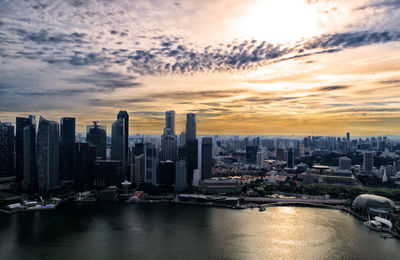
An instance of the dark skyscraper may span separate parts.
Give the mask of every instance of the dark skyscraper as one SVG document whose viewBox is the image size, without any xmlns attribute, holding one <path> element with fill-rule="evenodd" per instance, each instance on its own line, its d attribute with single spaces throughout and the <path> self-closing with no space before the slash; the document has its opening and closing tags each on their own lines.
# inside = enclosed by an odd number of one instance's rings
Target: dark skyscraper
<svg viewBox="0 0 400 260">
<path fill-rule="evenodd" d="M 290 168 L 294 168 L 294 164 L 295 154 L 294 148 L 289 148 L 288 150 L 288 154 L 287 167 Z"/>
<path fill-rule="evenodd" d="M 0 123 L 0 178 L 6 177 L 10 177 L 14 176 L 14 127 L 10 124 L 12 123 Z"/>
<path fill-rule="evenodd" d="M 350 141 L 350 132 L 347 132 L 346 134 L 346 138 L 349 143 Z"/>
<path fill-rule="evenodd" d="M 39 121 L 37 139 L 37 160 L 38 174 L 39 192 L 45 192 L 55 188 L 59 186 L 59 128 L 57 122 L 49 121 L 42 117 L 40 117 Z"/>
<path fill-rule="evenodd" d="M 75 138 L 75 118 L 65 117 L 60 119 L 60 180 L 73 180 L 74 162 Z"/>
<path fill-rule="evenodd" d="M 24 136 L 23 134 L 24 144 L 23 148 L 24 154 L 23 183 L 22 187 L 25 192 L 33 193 L 38 191 L 38 175 L 37 171 L 36 150 L 36 124 L 35 119 L 32 118 L 32 123 L 24 128 Z"/>
<path fill-rule="evenodd" d="M 24 163 L 24 141 L 23 137 L 24 133 L 24 128 L 32 123 L 32 117 L 30 116 L 29 118 L 19 117 L 16 118 L 16 131 L 15 142 L 16 164 L 16 173 L 16 179 L 19 184 L 23 179 Z"/>
<path fill-rule="evenodd" d="M 201 144 L 202 148 L 201 151 L 202 155 L 201 164 L 201 171 L 202 171 L 201 175 L 203 180 L 206 179 L 210 179 L 212 176 L 212 138 L 202 138 L 202 142 Z"/>
<path fill-rule="evenodd" d="M 250 163 L 256 164 L 257 162 L 257 154 L 259 150 L 259 138 L 255 138 L 251 141 L 247 141 L 247 137 L 246 139 L 246 161 Z"/>
<path fill-rule="evenodd" d="M 74 175 L 75 187 L 79 190 L 87 190 L 93 182 L 92 173 L 92 165 L 96 158 L 96 148 L 88 143 L 75 143 L 75 164 Z"/>
<path fill-rule="evenodd" d="M 173 111 L 166 111 L 165 114 L 165 126 L 163 135 L 161 137 L 161 153 L 160 158 L 163 162 L 164 161 L 170 160 L 175 162 L 177 158 L 177 139 L 175 133 L 175 112 Z"/>
<path fill-rule="evenodd" d="M 94 124 L 90 126 L 87 126 L 87 130 L 86 137 L 88 143 L 96 147 L 96 157 L 98 157 L 102 159 L 106 159 L 106 129 L 104 126 L 98 125 L 98 121 L 94 121 Z"/>
<path fill-rule="evenodd" d="M 186 117 L 186 131 L 185 136 L 186 134 L 186 140 L 192 140 L 196 139 L 196 118 L 194 113 L 188 113 Z"/>
<path fill-rule="evenodd" d="M 187 165 L 187 181 L 190 187 L 192 185 L 193 175 L 194 168 L 195 169 L 197 169 L 198 165 L 198 142 L 196 138 L 196 125 L 195 114 L 193 113 L 189 113 L 187 114 L 186 125 L 186 143 Z"/>
<path fill-rule="evenodd" d="M 114 160 L 118 160 L 122 161 L 124 150 L 123 144 L 124 142 L 124 130 L 123 119 L 121 118 L 115 121 L 112 125 L 111 149 L 111 159 Z"/>
<path fill-rule="evenodd" d="M 122 171 L 126 178 L 129 179 L 128 169 L 129 153 L 129 116 L 127 111 L 122 111 L 122 110 L 118 112 L 117 119 L 123 119 L 123 131 L 124 129 L 123 136 L 124 136 L 123 149 L 124 150 L 122 162 Z"/>
</svg>

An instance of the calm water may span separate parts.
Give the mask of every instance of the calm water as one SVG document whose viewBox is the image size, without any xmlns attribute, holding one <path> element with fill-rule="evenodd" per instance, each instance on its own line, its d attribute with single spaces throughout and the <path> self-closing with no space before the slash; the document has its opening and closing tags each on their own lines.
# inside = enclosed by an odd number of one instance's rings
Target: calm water
<svg viewBox="0 0 400 260">
<path fill-rule="evenodd" d="M 63 204 L 57 211 L 16 214 L 10 216 L 0 214 L 0 259 L 183 259 L 400 259 L 400 241 L 393 239 L 383 239 L 375 232 L 368 230 L 360 221 L 349 215 L 335 210 L 292 207 L 267 208 L 263 213 L 255 209 L 250 209 L 238 211 L 226 209 L 186 205 L 153 205 L 109 204 L 87 205 Z"/>
</svg>

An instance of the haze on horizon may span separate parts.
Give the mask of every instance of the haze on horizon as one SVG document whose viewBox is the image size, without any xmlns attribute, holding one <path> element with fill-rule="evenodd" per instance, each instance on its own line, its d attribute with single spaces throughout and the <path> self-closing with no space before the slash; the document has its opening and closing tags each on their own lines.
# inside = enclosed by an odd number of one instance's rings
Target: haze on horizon
<svg viewBox="0 0 400 260">
<path fill-rule="evenodd" d="M 90 0 L 58 1 L 24 1 L 2 0 L 0 6 L 0 120 L 14 122 L 16 116 L 34 114 L 58 121 L 61 116 L 73 116 L 77 118 L 77 131 L 81 132 L 94 120 L 109 126 L 120 109 L 130 111 L 131 133 L 161 134 L 164 123 L 164 111 L 176 110 L 177 131 L 184 131 L 185 113 L 192 112 L 197 114 L 198 134 L 277 135 L 344 135 L 348 130 L 353 136 L 397 134 L 400 128 L 400 0 L 351 1 L 337 0 L 268 0 L 172 1 L 163 0 L 113 1 Z"/>
</svg>

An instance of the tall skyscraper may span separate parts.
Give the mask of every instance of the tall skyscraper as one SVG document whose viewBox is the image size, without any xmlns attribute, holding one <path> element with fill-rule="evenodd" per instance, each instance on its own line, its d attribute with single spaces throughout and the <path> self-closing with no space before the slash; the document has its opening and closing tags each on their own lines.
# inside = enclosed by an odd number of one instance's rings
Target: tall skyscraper
<svg viewBox="0 0 400 260">
<path fill-rule="evenodd" d="M 11 125 L 11 123 L 1 123 L 0 121 L 0 178 L 7 177 L 11 177 L 15 176 L 14 173 L 14 126 Z"/>
<path fill-rule="evenodd" d="M 60 121 L 60 180 L 73 180 L 74 164 L 75 138 L 75 118 L 69 117 L 63 117 Z"/>
<path fill-rule="evenodd" d="M 185 132 L 181 132 L 180 136 L 179 137 L 179 146 L 184 146 L 185 144 L 186 137 L 186 133 Z"/>
<path fill-rule="evenodd" d="M 373 153 L 369 151 L 365 151 L 363 157 L 363 165 L 365 172 L 367 175 L 371 175 L 372 174 L 373 164 Z"/>
<path fill-rule="evenodd" d="M 163 161 L 167 161 L 167 160 L 175 162 L 177 157 L 177 141 L 175 133 L 175 112 L 173 111 L 166 111 L 165 114 L 165 126 L 163 135 L 161 137 L 161 154 L 160 159 Z"/>
<path fill-rule="evenodd" d="M 193 113 L 188 113 L 186 119 L 186 140 L 192 140 L 196 139 L 196 115 Z"/>
<path fill-rule="evenodd" d="M 15 143 L 16 163 L 15 171 L 17 183 L 18 182 L 19 183 L 23 180 L 24 162 L 24 138 L 23 140 L 24 132 L 24 128 L 32 123 L 32 115 L 27 118 L 21 117 L 17 117 L 16 120 L 16 130 Z"/>
<path fill-rule="evenodd" d="M 143 183 L 144 181 L 144 155 L 143 153 L 135 157 L 135 166 L 134 182 L 137 183 Z"/>
<path fill-rule="evenodd" d="M 290 168 L 294 168 L 295 164 L 295 152 L 294 148 L 290 147 L 288 150 L 288 154 L 287 167 Z"/>
<path fill-rule="evenodd" d="M 98 121 L 94 121 L 92 126 L 87 126 L 87 130 L 86 137 L 88 143 L 96 147 L 96 157 L 103 159 L 106 159 L 106 129 L 104 126 L 98 125 Z"/>
<path fill-rule="evenodd" d="M 246 161 L 250 163 L 256 164 L 257 162 L 257 153 L 259 150 L 259 138 L 254 138 L 254 139 L 250 141 L 246 141 Z"/>
<path fill-rule="evenodd" d="M 187 177 L 187 168 L 186 161 L 182 160 L 176 162 L 175 168 L 176 166 L 175 173 L 175 191 L 177 192 L 181 192 L 185 190 L 188 186 Z"/>
<path fill-rule="evenodd" d="M 276 160 L 280 161 L 284 161 L 285 159 L 285 152 L 283 148 L 277 148 L 276 151 Z"/>
<path fill-rule="evenodd" d="M 24 157 L 23 182 L 22 189 L 26 192 L 33 193 L 38 191 L 38 180 L 37 165 L 36 148 L 37 150 L 36 143 L 36 123 L 34 118 L 32 118 L 32 123 L 24 128 L 24 133 L 23 137 L 24 143 L 23 150 L 24 152 L 23 159 Z"/>
<path fill-rule="evenodd" d="M 194 170 L 198 168 L 198 142 L 196 138 L 196 125 L 195 114 L 193 113 L 188 113 L 186 119 L 186 144 L 187 166 L 187 181 L 189 186 L 191 186 L 192 185 L 193 175 Z"/>
<path fill-rule="evenodd" d="M 346 134 L 346 138 L 349 143 L 350 141 L 350 132 L 347 132 Z"/>
<path fill-rule="evenodd" d="M 75 143 L 75 160 L 74 158 L 75 164 L 74 175 L 75 187 L 79 190 L 87 190 L 93 182 L 93 173 L 92 168 L 93 164 L 96 159 L 96 147 L 91 145 L 88 143 Z"/>
<path fill-rule="evenodd" d="M 37 159 L 38 175 L 39 191 L 44 192 L 55 188 L 59 186 L 59 127 L 57 122 L 50 121 L 42 117 L 40 117 L 39 121 L 37 139 Z"/>
<path fill-rule="evenodd" d="M 144 181 L 147 183 L 151 183 L 155 185 L 157 181 L 157 175 L 158 157 L 158 153 L 157 148 L 155 145 L 148 143 L 145 144 L 144 163 Z"/>
<path fill-rule="evenodd" d="M 128 179 L 129 176 L 127 175 L 128 165 L 127 159 L 128 157 L 126 153 L 126 144 L 125 146 L 126 139 L 124 122 L 125 118 L 119 118 L 112 124 L 111 155 L 111 159 L 114 160 L 120 160 L 121 162 L 121 166 L 122 176 L 127 179 Z"/>
<path fill-rule="evenodd" d="M 202 166 L 201 167 L 201 178 L 202 180 L 206 179 L 210 179 L 212 176 L 212 138 L 202 138 L 201 146 L 201 152 L 202 156 L 201 161 Z"/>
<path fill-rule="evenodd" d="M 123 135 L 124 141 L 122 145 L 124 151 L 122 161 L 122 172 L 124 176 L 125 174 L 125 178 L 129 178 L 128 168 L 129 156 L 129 116 L 127 111 L 120 110 L 117 116 L 117 119 L 123 119 Z"/>
</svg>

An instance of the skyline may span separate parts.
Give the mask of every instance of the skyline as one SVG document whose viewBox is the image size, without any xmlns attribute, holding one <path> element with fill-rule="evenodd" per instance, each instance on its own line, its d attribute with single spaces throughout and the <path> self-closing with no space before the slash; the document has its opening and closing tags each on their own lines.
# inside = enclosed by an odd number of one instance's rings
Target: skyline
<svg viewBox="0 0 400 260">
<path fill-rule="evenodd" d="M 400 24 L 400 1 L 360 1 L 350 3 L 343 1 L 301 1 L 218 1 L 187 2 L 183 1 L 119 1 L 111 3 L 100 1 L 41 1 L 3 1 L 0 6 L 0 120 L 14 122 L 16 116 L 39 115 L 58 122 L 61 117 L 72 116 L 77 118 L 77 132 L 84 132 L 84 128 L 97 119 L 109 129 L 120 108 L 129 112 L 131 133 L 161 134 L 164 126 L 164 111 L 175 110 L 177 133 L 184 129 L 186 113 L 195 113 L 198 134 L 245 135 L 341 135 L 351 131 L 352 136 L 368 136 L 397 134 L 400 127 L 400 95 L 399 84 L 400 32 L 396 30 Z"/>
</svg>

